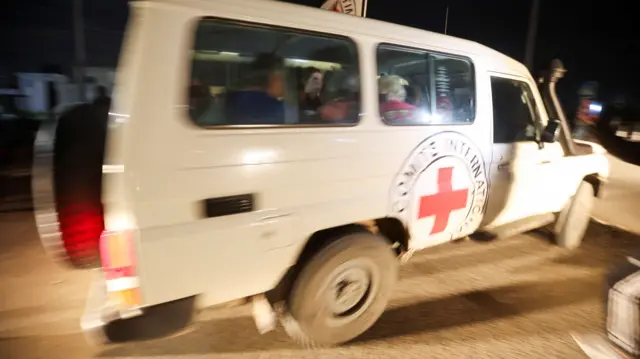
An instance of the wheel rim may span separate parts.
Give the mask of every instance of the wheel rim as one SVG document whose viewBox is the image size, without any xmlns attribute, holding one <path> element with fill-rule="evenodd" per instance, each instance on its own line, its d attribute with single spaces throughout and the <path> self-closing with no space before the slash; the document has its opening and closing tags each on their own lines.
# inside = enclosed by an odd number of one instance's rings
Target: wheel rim
<svg viewBox="0 0 640 359">
<path fill-rule="evenodd" d="M 325 295 L 328 323 L 333 326 L 343 325 L 357 318 L 368 309 L 376 295 L 378 290 L 379 273 L 377 267 L 372 261 L 364 258 L 349 261 L 344 263 L 335 269 L 329 276 L 323 291 Z"/>
</svg>

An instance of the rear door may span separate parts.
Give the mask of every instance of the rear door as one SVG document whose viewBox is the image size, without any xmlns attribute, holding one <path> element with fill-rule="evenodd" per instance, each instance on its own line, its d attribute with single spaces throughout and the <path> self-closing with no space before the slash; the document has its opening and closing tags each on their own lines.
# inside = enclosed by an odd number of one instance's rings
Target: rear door
<svg viewBox="0 0 640 359">
<path fill-rule="evenodd" d="M 491 74 L 491 85 L 493 112 L 493 152 L 490 168 L 491 188 L 487 210 L 484 222 L 487 227 L 495 227 L 529 217 L 550 212 L 553 205 L 554 186 L 553 179 L 558 175 L 556 166 L 563 155 L 562 149 L 558 143 L 540 145 L 538 140 L 540 129 L 546 125 L 547 120 L 546 116 L 532 84 L 528 79 L 508 76 L 500 74 Z"/>
</svg>

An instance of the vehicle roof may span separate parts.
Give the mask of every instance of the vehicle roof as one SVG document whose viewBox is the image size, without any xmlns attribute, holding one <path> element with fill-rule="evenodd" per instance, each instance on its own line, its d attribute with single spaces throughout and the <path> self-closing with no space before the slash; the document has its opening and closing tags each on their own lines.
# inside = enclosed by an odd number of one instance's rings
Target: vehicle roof
<svg viewBox="0 0 640 359">
<path fill-rule="evenodd" d="M 301 5 L 286 3 L 275 0 L 146 0 L 138 2 L 150 5 L 170 5 L 202 12 L 202 16 L 210 16 L 218 13 L 222 7 L 225 12 L 222 17 L 231 15 L 238 19 L 244 19 L 248 21 L 284 26 L 303 26 L 324 31 L 332 29 L 345 34 L 359 35 L 365 37 L 372 37 L 380 42 L 407 44 L 420 48 L 425 46 L 431 49 L 465 54 L 486 59 L 487 70 L 529 77 L 530 73 L 522 63 L 491 48 L 473 41 L 373 19 L 354 16 Z"/>
</svg>

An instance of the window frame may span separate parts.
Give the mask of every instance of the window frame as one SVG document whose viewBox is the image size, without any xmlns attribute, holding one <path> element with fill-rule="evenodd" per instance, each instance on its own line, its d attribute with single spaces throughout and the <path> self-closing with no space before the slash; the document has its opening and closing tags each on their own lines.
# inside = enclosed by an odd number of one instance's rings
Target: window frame
<svg viewBox="0 0 640 359">
<path fill-rule="evenodd" d="M 508 81 L 520 85 L 520 89 L 526 92 L 528 91 L 529 98 L 534 104 L 526 104 L 529 110 L 534 128 L 536 132 L 535 136 L 538 137 L 544 125 L 543 117 L 537 100 L 535 94 L 529 81 L 523 78 L 505 75 L 501 75 L 494 73 L 489 73 L 489 83 L 491 91 L 492 115 L 492 135 L 494 144 L 510 144 L 530 142 L 536 142 L 540 141 L 536 139 L 530 140 L 524 140 L 508 142 L 495 142 L 495 130 L 496 126 L 495 119 L 495 107 L 493 106 L 494 98 L 493 84 L 492 81 L 494 78 L 499 80 Z"/>
<path fill-rule="evenodd" d="M 195 45 L 197 32 L 202 22 L 209 21 L 213 21 L 227 25 L 232 25 L 255 29 L 259 29 L 274 30 L 282 32 L 291 32 L 296 34 L 319 37 L 344 41 L 352 46 L 354 51 L 354 58 L 358 71 L 358 82 L 361 89 L 362 87 L 362 75 L 360 59 L 360 53 L 357 41 L 353 38 L 345 35 L 334 34 L 317 31 L 277 25 L 211 16 L 202 16 L 194 20 L 191 29 L 189 45 L 187 53 L 186 83 L 183 84 L 182 97 L 181 104 L 184 109 L 183 113 L 191 124 L 200 129 L 213 130 L 235 130 L 266 129 L 337 128 L 350 128 L 358 126 L 362 123 L 363 95 L 362 90 L 360 91 L 358 105 L 358 116 L 356 121 L 352 123 L 282 124 L 258 124 L 234 125 L 230 124 L 218 125 L 206 125 L 198 124 L 189 112 L 189 86 L 190 82 L 193 77 L 193 58 L 191 55 L 196 49 Z"/>
<path fill-rule="evenodd" d="M 475 65 L 471 57 L 467 56 L 440 51 L 433 50 L 429 50 L 422 48 L 396 44 L 388 42 L 381 42 L 376 45 L 375 55 L 376 75 L 380 74 L 378 55 L 381 47 L 391 48 L 410 53 L 425 53 L 438 55 L 467 62 L 470 68 L 472 89 L 473 91 L 473 107 L 472 120 L 468 122 L 439 123 L 435 124 L 426 123 L 422 124 L 408 123 L 404 124 L 400 123 L 395 124 L 391 124 L 386 121 L 383 116 L 379 116 L 382 123 L 391 127 L 410 127 L 414 126 L 418 127 L 427 126 L 468 126 L 475 123 L 477 116 L 477 101 L 478 95 Z M 378 97 L 376 100 L 378 115 L 380 110 L 380 101 Z M 376 81 L 376 92 L 379 93 Z"/>
</svg>

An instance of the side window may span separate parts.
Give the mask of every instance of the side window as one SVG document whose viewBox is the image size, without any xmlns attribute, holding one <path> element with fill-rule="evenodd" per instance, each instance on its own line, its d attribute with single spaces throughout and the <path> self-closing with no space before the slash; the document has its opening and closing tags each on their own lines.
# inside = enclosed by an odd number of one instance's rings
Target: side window
<svg viewBox="0 0 640 359">
<path fill-rule="evenodd" d="M 538 112 L 531 89 L 525 82 L 509 79 L 497 77 L 491 77 L 493 112 L 494 143 L 509 143 L 525 141 L 532 141 L 536 140 L 537 133 L 536 128 L 540 120 Z"/>
<path fill-rule="evenodd" d="M 357 52 L 355 44 L 347 39 L 333 36 L 212 19 L 203 19 L 198 23 L 191 59 L 191 80 L 188 90 L 188 104 L 190 117 L 197 125 L 209 127 L 223 126 L 342 125 L 351 125 L 358 122 L 360 109 L 360 88 Z"/>
<path fill-rule="evenodd" d="M 475 90 L 473 66 L 470 60 L 455 56 L 383 44 L 379 46 L 377 51 L 379 107 L 381 117 L 389 125 L 467 124 L 472 123 L 475 116 Z"/>
</svg>

